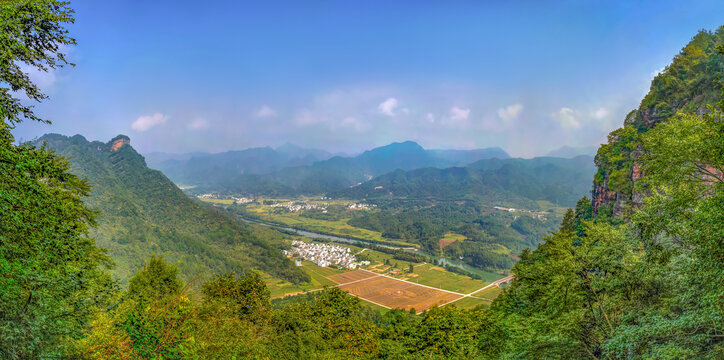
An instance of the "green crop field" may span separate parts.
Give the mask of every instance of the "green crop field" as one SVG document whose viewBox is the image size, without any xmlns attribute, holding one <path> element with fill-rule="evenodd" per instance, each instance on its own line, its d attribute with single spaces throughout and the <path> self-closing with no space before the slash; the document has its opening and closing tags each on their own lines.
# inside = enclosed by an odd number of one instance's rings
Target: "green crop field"
<svg viewBox="0 0 724 360">
<path fill-rule="evenodd" d="M 480 299 L 471 297 L 467 297 L 462 299 L 461 299 L 450 304 L 463 309 L 470 309 L 474 308 L 478 306 L 489 307 L 492 302 Z"/>
<path fill-rule="evenodd" d="M 290 294 L 310 291 L 320 289 L 326 286 L 333 286 L 336 284 L 325 276 L 333 275 L 345 271 L 324 267 L 320 267 L 310 262 L 304 261 L 302 267 L 305 272 L 310 275 L 311 279 L 310 283 L 300 284 L 294 284 L 267 276 L 265 278 L 271 294 L 271 298 L 278 298 Z"/>
<path fill-rule="evenodd" d="M 234 203 L 234 200 L 230 199 L 213 199 L 203 198 L 198 200 L 202 200 L 201 201 L 215 204 L 219 204 L 230 205 Z"/>
<path fill-rule="evenodd" d="M 474 296 L 489 299 L 493 299 L 497 297 L 500 293 L 502 293 L 503 289 L 497 286 L 492 287 L 479 292 L 475 293 Z"/>
<path fill-rule="evenodd" d="M 441 249 L 455 242 L 457 242 L 462 241 L 466 239 L 466 237 L 460 234 L 454 233 L 446 233 L 440 240 L 440 245 L 439 245 Z"/>
<path fill-rule="evenodd" d="M 412 274 L 406 273 L 400 275 L 396 277 L 404 280 L 441 289 L 466 294 L 484 287 L 488 284 L 480 280 L 473 279 L 467 276 L 447 271 L 444 268 L 430 264 L 426 264 L 414 267 Z"/>
</svg>

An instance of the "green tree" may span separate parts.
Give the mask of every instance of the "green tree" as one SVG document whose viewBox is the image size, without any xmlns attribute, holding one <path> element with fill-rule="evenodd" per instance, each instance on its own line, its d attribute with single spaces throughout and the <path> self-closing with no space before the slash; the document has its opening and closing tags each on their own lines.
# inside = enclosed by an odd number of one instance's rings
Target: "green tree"
<svg viewBox="0 0 724 360">
<path fill-rule="evenodd" d="M 625 353 L 644 358 L 694 358 L 711 359 L 720 358 L 724 347 L 722 343 L 724 307 L 724 279 L 721 275 L 724 270 L 724 168 L 724 116 L 721 102 L 720 109 L 710 108 L 710 112 L 702 116 L 681 113 L 646 133 L 642 140 L 646 153 L 641 159 L 643 174 L 641 181 L 649 194 L 641 211 L 634 215 L 633 220 L 641 241 L 646 247 L 646 269 L 639 274 L 653 285 L 633 300 L 638 304 L 624 319 L 623 323 L 605 346 L 610 353 Z"/>
<path fill-rule="evenodd" d="M 250 272 L 237 280 L 235 273 L 230 273 L 218 276 L 202 285 L 202 291 L 205 303 L 222 306 L 236 316 L 243 317 L 251 315 L 262 316 L 271 308 L 270 299 L 270 292 L 265 283 L 259 274 L 255 272 Z"/>
<path fill-rule="evenodd" d="M 184 357 L 191 330 L 192 302 L 186 295 L 186 290 L 178 277 L 176 266 L 166 263 L 162 258 L 153 256 L 130 280 L 128 289 L 120 298 L 118 304 L 106 312 L 100 312 L 95 316 L 88 336 L 82 340 L 80 345 L 86 356 L 95 359 L 179 359 Z"/>
<path fill-rule="evenodd" d="M 68 64 L 62 46 L 76 44 L 63 26 L 73 22 L 72 11 L 66 2 L 49 0 L 32 1 L 12 0 L 0 3 L 0 157 L 0 358 L 13 359 L 69 356 L 90 316 L 106 298 L 111 281 L 103 267 L 111 264 L 110 260 L 88 235 L 89 226 L 94 225 L 95 213 L 84 205 L 83 198 L 89 191 L 89 183 L 71 174 L 68 162 L 43 148 L 35 148 L 29 145 L 15 145 L 9 129 L 24 119 L 46 122 L 35 115 L 31 106 L 22 104 L 18 97 L 22 95 L 37 102 L 46 97 L 30 79 L 26 71 L 47 71 Z"/>
<path fill-rule="evenodd" d="M 33 70 L 46 72 L 66 65 L 70 65 L 63 50 L 64 46 L 76 44 L 75 38 L 70 37 L 65 25 L 74 22 L 74 12 L 66 1 L 50 0 L 8 0 L 1 3 L 0 8 L 0 83 L 5 84 L 0 89 L 0 117 L 11 126 L 26 119 L 50 123 L 35 115 L 30 105 L 23 104 L 18 97 L 22 93 L 29 99 L 39 102 L 47 97 L 30 79 L 27 68 L 22 68 L 21 63 Z"/>
</svg>

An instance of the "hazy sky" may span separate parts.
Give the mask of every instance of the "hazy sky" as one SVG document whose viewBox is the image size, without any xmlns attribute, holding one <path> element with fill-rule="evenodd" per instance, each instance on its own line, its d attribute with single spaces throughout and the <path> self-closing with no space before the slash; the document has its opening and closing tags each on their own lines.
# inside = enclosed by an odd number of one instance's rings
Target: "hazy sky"
<svg viewBox="0 0 724 360">
<path fill-rule="evenodd" d="M 609 131 L 622 125 L 625 114 L 637 106 L 656 72 L 664 67 L 700 28 L 713 30 L 724 22 L 724 1 L 332 1 L 72 1 L 77 22 L 69 28 L 79 44 L 68 52 L 77 66 L 46 74 L 32 74 L 51 98 L 37 107 L 38 113 L 54 122 L 50 125 L 23 123 L 13 133 L 25 141 L 48 132 L 84 135 L 89 139 L 106 141 L 120 133 L 131 136 L 132 145 L 141 152 L 223 151 L 258 146 L 278 146 L 286 142 L 333 151 L 355 152 L 395 141 L 413 140 L 428 148 L 473 148 L 499 146 L 515 156 L 535 156 L 561 146 L 599 145 Z"/>
</svg>

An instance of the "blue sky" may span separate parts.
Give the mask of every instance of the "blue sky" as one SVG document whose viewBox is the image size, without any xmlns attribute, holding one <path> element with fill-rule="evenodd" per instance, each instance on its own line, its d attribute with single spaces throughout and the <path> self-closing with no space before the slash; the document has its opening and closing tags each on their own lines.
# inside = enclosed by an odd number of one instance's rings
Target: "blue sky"
<svg viewBox="0 0 724 360">
<path fill-rule="evenodd" d="M 527 157 L 544 154 L 559 146 L 592 146 L 604 140 L 608 132 L 622 125 L 625 114 L 639 104 L 657 70 L 662 69 L 699 29 L 713 30 L 724 23 L 724 1 L 327 1 L 104 1 L 72 1 L 77 21 L 69 28 L 79 44 L 68 52 L 77 66 L 46 74 L 30 73 L 51 98 L 36 107 L 39 114 L 53 121 L 52 125 L 21 123 L 14 131 L 15 137 L 28 140 L 48 132 L 83 135 L 92 140 L 106 141 L 120 133 L 131 136 L 133 146 L 141 152 L 225 151 L 257 146 L 278 146 L 286 142 L 333 151 L 355 152 L 396 141 L 413 140 L 428 148 L 474 148 L 500 146 L 513 155 Z"/>
</svg>

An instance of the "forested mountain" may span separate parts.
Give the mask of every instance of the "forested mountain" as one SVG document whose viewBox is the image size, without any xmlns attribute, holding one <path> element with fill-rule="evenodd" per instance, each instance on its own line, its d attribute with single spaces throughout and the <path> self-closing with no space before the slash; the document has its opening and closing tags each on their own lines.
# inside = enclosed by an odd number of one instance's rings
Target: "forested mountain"
<svg viewBox="0 0 724 360">
<path fill-rule="evenodd" d="M 637 160 L 642 154 L 641 136 L 658 124 L 666 121 L 678 112 L 702 114 L 711 111 L 706 107 L 718 101 L 724 64 L 724 56 L 718 50 L 724 40 L 724 26 L 714 32 L 701 31 L 675 56 L 672 63 L 653 79 L 649 92 L 641 102 L 639 108 L 631 111 L 626 117 L 623 127 L 611 132 L 608 137 L 608 143 L 600 147 L 595 159 L 598 171 L 594 179 L 593 205 L 595 214 L 601 211 L 621 215 L 642 204 L 643 193 L 635 184 L 641 175 L 640 166 Z"/>
<path fill-rule="evenodd" d="M 517 279 L 494 303 L 492 311 L 497 314 L 508 335 L 504 358 L 554 358 L 721 359 L 724 352 L 723 340 L 724 256 L 724 94 L 721 81 L 724 51 L 724 26 L 713 32 L 701 31 L 682 50 L 668 67 L 652 81 L 651 89 L 638 107 L 625 118 L 624 127 L 613 131 L 596 156 L 597 171 L 593 203 L 579 202 L 574 210 L 569 210 L 558 231 L 549 235 L 536 250 L 522 252 L 520 262 L 512 269 Z"/>
<path fill-rule="evenodd" d="M 590 190 L 589 179 L 596 173 L 591 156 L 580 156 L 572 159 L 556 158 L 510 159 L 487 159 L 476 162 L 465 167 L 455 167 L 443 169 L 427 168 L 406 171 L 398 170 L 375 178 L 360 185 L 330 194 L 332 196 L 373 199 L 380 198 L 432 199 L 445 200 L 466 199 L 483 201 L 489 204 L 516 206 L 531 209 L 538 209 L 537 200 L 545 200 L 564 206 L 574 206 L 579 198 L 588 194 Z"/>
<path fill-rule="evenodd" d="M 499 148 L 471 150 L 425 150 L 416 142 L 408 141 L 400 143 L 394 143 L 367 151 L 355 157 L 346 157 L 336 156 L 324 161 L 319 161 L 307 166 L 288 167 L 268 174 L 249 174 L 234 176 L 228 176 L 232 171 L 227 171 L 219 176 L 208 173 L 190 185 L 198 185 L 193 192 L 211 192 L 241 194 L 290 195 L 299 194 L 320 194 L 344 189 L 397 169 L 408 170 L 429 167 L 446 167 L 464 165 L 471 161 L 495 157 L 508 158 L 507 154 Z M 176 181 L 175 177 L 169 176 Z"/>
<path fill-rule="evenodd" d="M 302 275 L 284 255 L 266 239 L 261 239 L 254 231 L 221 213 L 189 198 L 159 171 L 147 168 L 143 157 L 131 147 L 129 138 L 121 135 L 106 143 L 96 141 L 90 142 L 80 135 L 69 137 L 56 134 L 48 134 L 37 140 L 38 145 L 43 144 L 70 159 L 73 173 L 89 180 L 92 186 L 91 195 L 87 200 L 88 205 L 99 211 L 98 226 L 92 232 L 100 245 L 110 250 L 109 254 L 116 262 L 115 276 L 126 280 L 142 261 L 154 253 L 166 256 L 169 261 L 182 263 L 181 271 L 189 278 L 209 276 L 207 274 L 257 268 L 279 277 L 293 280 Z"/>
<path fill-rule="evenodd" d="M 318 161 L 329 159 L 333 155 L 323 150 L 303 148 L 293 144 L 287 143 L 276 149 L 269 147 L 251 148 L 239 151 L 230 151 L 214 154 L 202 153 L 180 154 L 175 155 L 154 153 L 147 157 L 149 167 L 160 170 L 177 184 L 187 185 L 200 184 L 213 184 L 238 177 L 243 174 L 265 174 L 289 167 L 310 165 Z"/>
</svg>

